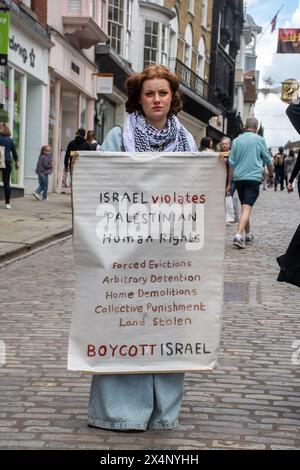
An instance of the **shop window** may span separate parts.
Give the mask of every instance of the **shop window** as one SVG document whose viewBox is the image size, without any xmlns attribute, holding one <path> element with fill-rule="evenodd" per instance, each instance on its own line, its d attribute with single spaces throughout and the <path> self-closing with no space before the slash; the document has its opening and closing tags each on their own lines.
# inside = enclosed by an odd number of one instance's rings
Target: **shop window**
<svg viewBox="0 0 300 470">
<path fill-rule="evenodd" d="M 53 149 L 54 143 L 54 131 L 56 123 L 55 106 L 55 82 L 52 78 L 50 84 L 49 105 L 49 144 Z"/>
<path fill-rule="evenodd" d="M 20 156 L 20 149 L 21 127 L 21 104 L 22 104 L 21 100 L 22 80 L 22 76 L 19 72 L 15 71 L 14 90 L 14 100 L 13 123 L 13 138 L 18 155 Z M 11 182 L 14 184 L 18 183 L 18 173 L 13 164 L 13 166 L 11 178 Z"/>
<path fill-rule="evenodd" d="M 24 83 L 24 76 L 11 67 L 0 67 L 0 121 L 7 123 L 10 129 L 21 164 L 22 164 L 21 146 L 22 120 L 23 93 Z M 11 176 L 11 184 L 19 184 L 19 173 L 13 164 Z M 0 180 L 2 179 L 0 171 Z"/>
<path fill-rule="evenodd" d="M 86 129 L 87 108 L 87 100 L 82 95 L 80 98 L 80 127 Z"/>
<path fill-rule="evenodd" d="M 106 136 L 110 129 L 112 129 L 115 125 L 115 104 L 104 97 L 100 97 L 96 102 L 95 125 L 95 132 L 97 141 L 102 144 Z"/>
<path fill-rule="evenodd" d="M 8 68 L 6 67 L 0 67 L 0 122 L 9 122 L 9 83 Z"/>
</svg>

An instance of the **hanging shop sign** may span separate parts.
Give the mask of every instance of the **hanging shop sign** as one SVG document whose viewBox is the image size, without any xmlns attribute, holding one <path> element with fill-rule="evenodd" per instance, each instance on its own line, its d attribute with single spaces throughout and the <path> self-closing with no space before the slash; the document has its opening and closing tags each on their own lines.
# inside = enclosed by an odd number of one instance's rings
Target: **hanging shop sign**
<svg viewBox="0 0 300 470">
<path fill-rule="evenodd" d="M 300 29 L 279 29 L 278 32 L 278 38 L 277 53 L 300 53 Z"/>
<path fill-rule="evenodd" d="M 289 103 L 293 101 L 298 98 L 299 94 L 300 87 L 300 83 L 297 80 L 293 79 L 288 79 L 281 83 L 281 100 L 285 102 Z"/>
<path fill-rule="evenodd" d="M 10 26 L 10 15 L 9 13 L 4 11 L 0 11 L 0 65 L 4 66 L 7 65 L 8 57 L 9 32 Z"/>
<path fill-rule="evenodd" d="M 96 93 L 99 94 L 111 94 L 113 91 L 113 74 L 99 74 L 93 74 L 94 78 L 95 76 L 96 84 Z"/>
</svg>

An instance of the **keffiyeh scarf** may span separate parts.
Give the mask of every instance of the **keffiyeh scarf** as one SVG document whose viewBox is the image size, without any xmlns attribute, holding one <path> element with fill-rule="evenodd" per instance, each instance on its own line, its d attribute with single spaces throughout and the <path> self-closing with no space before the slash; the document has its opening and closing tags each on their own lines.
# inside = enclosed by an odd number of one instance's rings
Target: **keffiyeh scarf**
<svg viewBox="0 0 300 470">
<path fill-rule="evenodd" d="M 183 152 L 198 151 L 193 137 L 188 132 L 180 123 L 176 116 L 172 116 L 167 119 L 167 123 L 164 129 L 157 129 L 146 122 L 144 116 L 137 112 L 136 112 L 129 115 L 124 125 L 123 136 L 125 151 L 130 152 Z"/>
</svg>

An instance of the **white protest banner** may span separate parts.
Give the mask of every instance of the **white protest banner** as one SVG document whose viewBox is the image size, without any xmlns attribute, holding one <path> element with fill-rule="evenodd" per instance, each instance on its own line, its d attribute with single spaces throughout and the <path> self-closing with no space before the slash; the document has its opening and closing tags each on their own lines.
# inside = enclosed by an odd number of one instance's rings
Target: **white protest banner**
<svg viewBox="0 0 300 470">
<path fill-rule="evenodd" d="M 80 152 L 73 171 L 74 250 L 76 270 L 75 302 L 69 344 L 68 369 L 99 373 L 134 373 L 203 370 L 212 370 L 216 362 L 220 335 L 223 294 L 223 270 L 225 223 L 224 208 L 225 166 L 216 153 L 204 155 L 179 153 L 153 153 Z"/>
</svg>

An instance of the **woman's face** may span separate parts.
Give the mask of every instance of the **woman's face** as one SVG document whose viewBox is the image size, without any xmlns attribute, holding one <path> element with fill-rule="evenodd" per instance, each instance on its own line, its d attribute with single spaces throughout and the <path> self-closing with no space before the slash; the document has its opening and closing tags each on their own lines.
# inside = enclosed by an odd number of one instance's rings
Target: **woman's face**
<svg viewBox="0 0 300 470">
<path fill-rule="evenodd" d="M 230 150 L 230 144 L 229 140 L 223 140 L 221 143 L 221 150 L 225 152 Z"/>
<path fill-rule="evenodd" d="M 146 122 L 161 130 L 165 126 L 172 101 L 172 93 L 169 82 L 165 79 L 157 78 L 145 80 L 142 85 L 140 97 L 140 101 L 145 117 Z"/>
</svg>

